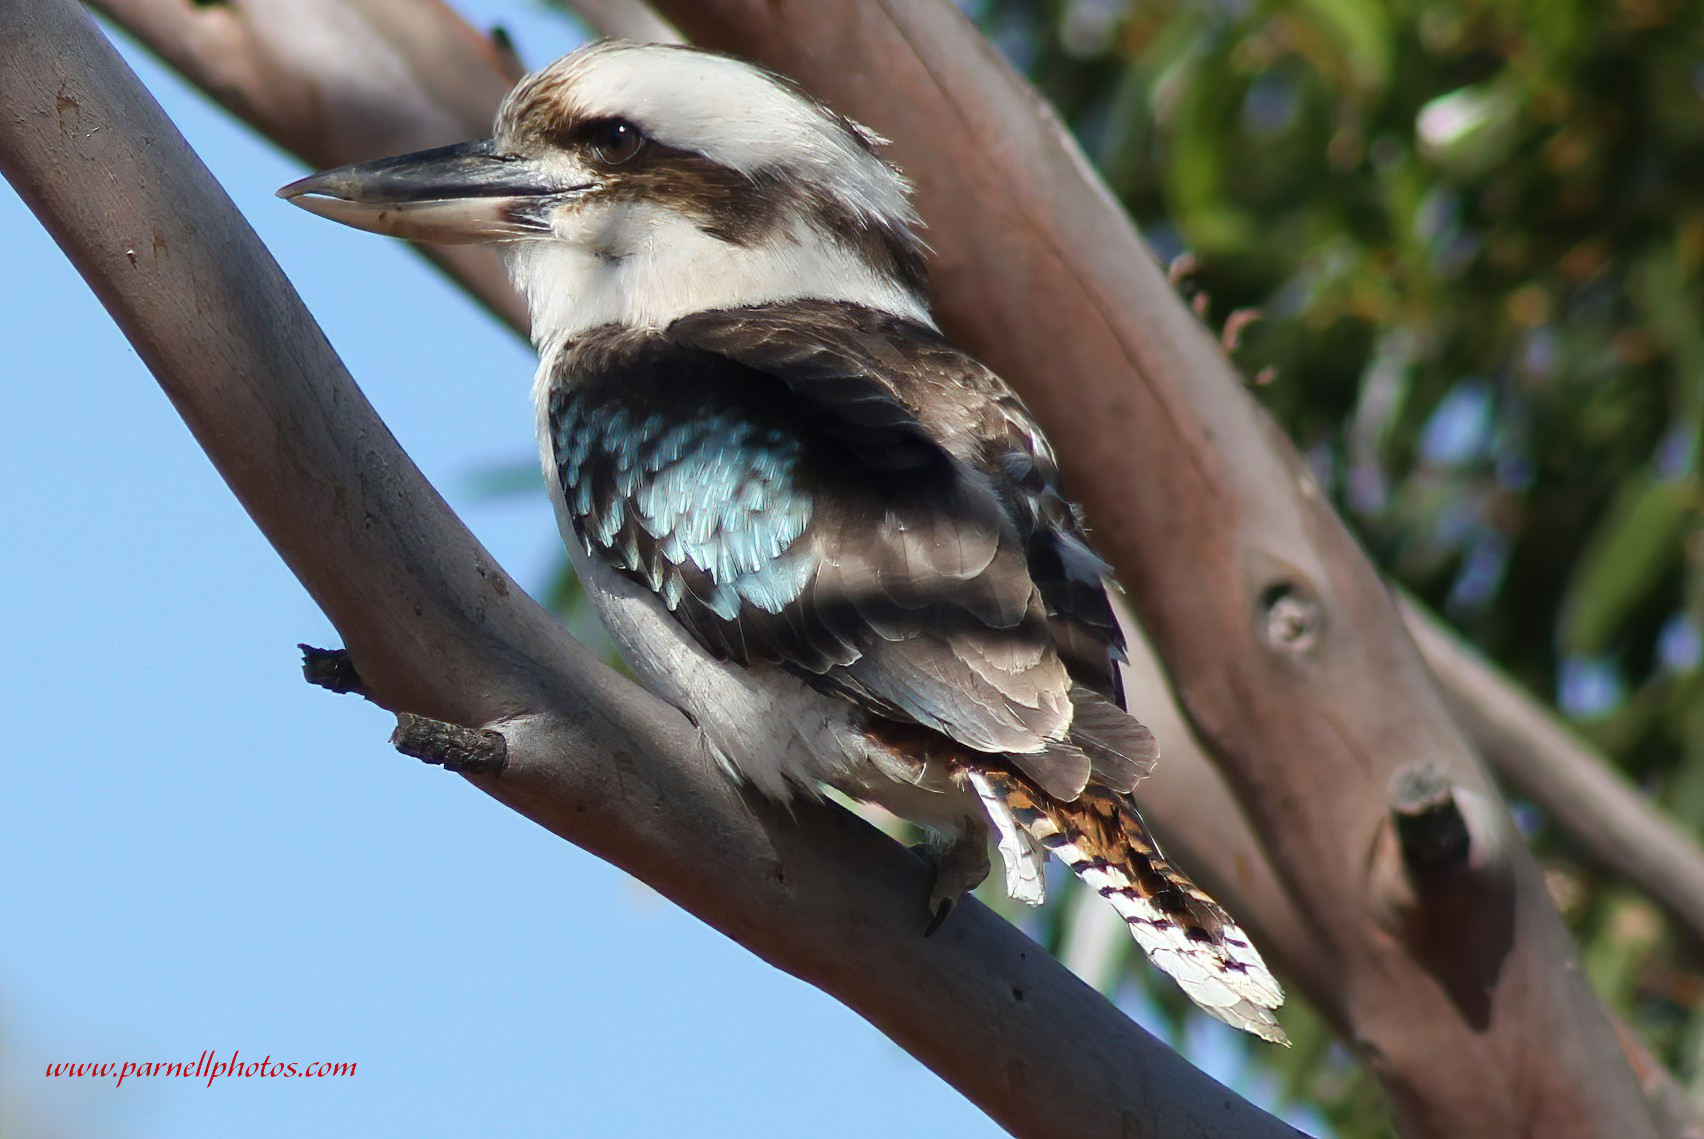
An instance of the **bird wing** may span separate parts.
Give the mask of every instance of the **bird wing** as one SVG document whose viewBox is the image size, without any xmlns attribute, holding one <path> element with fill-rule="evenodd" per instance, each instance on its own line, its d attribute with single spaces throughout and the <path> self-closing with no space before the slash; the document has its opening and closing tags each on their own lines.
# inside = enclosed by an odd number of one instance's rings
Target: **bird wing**
<svg viewBox="0 0 1704 1139">
<path fill-rule="evenodd" d="M 1035 420 L 1002 379 L 929 327 L 880 311 L 829 302 L 803 301 L 700 313 L 679 320 L 667 330 L 671 341 L 720 353 L 781 380 L 804 401 L 828 414 L 822 427 L 851 445 L 872 465 L 900 465 L 915 461 L 914 451 L 943 452 L 978 473 L 994 491 L 1024 545 L 1028 574 L 1044 598 L 1057 644 L 1076 680 L 1121 703 L 1115 664 L 1125 659 L 1125 645 L 1106 594 L 1109 568 L 1088 546 L 1080 517 L 1061 491 L 1057 460 Z"/>
<path fill-rule="evenodd" d="M 672 324 L 667 334 L 671 342 L 717 353 L 781 381 L 822 431 L 853 449 L 867 466 L 879 469 L 923 468 L 944 458 L 993 494 L 1001 514 L 1022 545 L 1025 576 L 1041 598 L 1051 643 L 1071 678 L 1075 715 L 1071 741 L 1089 754 L 1097 783 L 1126 792 L 1153 769 L 1158 753 L 1151 732 L 1128 716 L 1117 665 L 1126 659 L 1126 645 L 1108 596 L 1110 569 L 1088 545 L 1081 518 L 1062 491 L 1057 460 L 1034 418 L 1002 379 L 930 328 L 880 311 L 825 301 L 802 301 L 694 314 Z"/>
<path fill-rule="evenodd" d="M 1073 716 L 1073 680 L 1055 644 L 1050 609 L 1030 571 L 1028 541 L 994 480 L 944 447 L 893 387 L 894 368 L 857 367 L 855 355 L 772 352 L 808 341 L 809 324 L 794 313 L 789 337 L 740 336 L 734 314 L 708 314 L 679 321 L 663 333 L 612 329 L 583 338 L 557 364 L 571 374 L 553 387 L 548 426 L 568 515 L 587 551 L 651 590 L 706 649 L 741 664 L 775 663 L 881 717 L 924 725 L 975 751 L 1005 754 L 1050 795 L 1073 800 L 1088 780 L 1095 760 L 1067 738 Z"/>
<path fill-rule="evenodd" d="M 1125 655 L 1108 595 L 1108 569 L 1089 547 L 1079 518 L 1060 490 L 1057 462 L 1026 408 L 997 377 L 929 329 L 879 313 L 819 302 L 697 314 L 677 322 L 666 331 L 671 343 L 734 362 L 784 390 L 797 422 L 809 422 L 816 441 L 861 485 L 891 488 L 878 493 L 891 513 L 880 517 L 872 500 L 846 517 L 862 520 L 836 531 L 816 557 L 840 558 L 831 592 L 856 596 L 873 578 L 907 601 L 867 625 L 896 637 L 879 683 L 862 692 L 867 707 L 905 711 L 916 705 L 894 698 L 896 675 L 926 676 L 941 644 L 962 657 L 1025 650 L 1046 640 L 1042 659 L 1060 666 L 1041 674 L 1072 705 L 1066 742 L 1086 763 L 1060 759 L 1064 751 L 1012 756 L 1012 772 L 991 755 L 964 773 L 990 815 L 1014 897 L 1037 903 L 1044 894 L 1043 851 L 1056 854 L 1127 921 L 1140 947 L 1213 1016 L 1272 1041 L 1285 1039 L 1273 1013 L 1283 995 L 1252 944 L 1222 909 L 1162 856 L 1128 793 L 1158 757 L 1152 733 L 1125 712 L 1115 664 Z M 842 511 L 854 498 L 843 481 L 815 492 Z M 953 630 L 943 642 L 916 641 L 938 626 Z M 942 547 L 951 552 L 939 565 L 915 553 Z M 865 646 L 855 626 L 845 643 Z"/>
</svg>

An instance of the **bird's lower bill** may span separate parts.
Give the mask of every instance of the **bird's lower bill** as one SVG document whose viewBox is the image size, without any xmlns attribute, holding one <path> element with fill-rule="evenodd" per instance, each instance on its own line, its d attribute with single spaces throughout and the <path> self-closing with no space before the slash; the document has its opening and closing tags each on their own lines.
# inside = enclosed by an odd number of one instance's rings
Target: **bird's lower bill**
<svg viewBox="0 0 1704 1139">
<path fill-rule="evenodd" d="M 306 194 L 292 198 L 293 203 L 315 214 L 366 231 L 435 244 L 457 244 L 499 240 L 537 233 L 537 227 L 517 224 L 514 214 L 521 203 L 491 198 L 435 200 L 406 203 L 371 203 Z"/>
<path fill-rule="evenodd" d="M 531 161 L 496 154 L 489 142 L 481 141 L 341 167 L 312 175 L 282 188 L 277 194 L 310 212 L 359 229 L 426 242 L 445 244 L 493 241 L 535 236 L 549 229 L 542 212 L 551 203 L 587 188 L 579 185 L 553 185 Z"/>
</svg>

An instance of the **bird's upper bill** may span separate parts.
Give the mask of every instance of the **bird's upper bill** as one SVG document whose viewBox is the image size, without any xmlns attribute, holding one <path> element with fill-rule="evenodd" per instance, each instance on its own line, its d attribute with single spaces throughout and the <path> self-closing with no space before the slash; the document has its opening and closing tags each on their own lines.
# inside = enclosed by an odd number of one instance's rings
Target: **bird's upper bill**
<svg viewBox="0 0 1704 1139">
<path fill-rule="evenodd" d="M 438 243 L 519 240 L 552 236 L 585 239 L 585 216 L 599 207 L 647 206 L 688 216 L 706 231 L 735 243 L 761 238 L 763 229 L 786 221 L 788 203 L 816 209 L 827 225 L 885 234 L 910 247 L 915 219 L 904 180 L 874 152 L 883 140 L 820 103 L 780 76 L 735 59 L 684 47 L 609 41 L 581 49 L 523 80 L 502 105 L 491 139 L 332 169 L 287 185 L 278 194 L 311 212 L 370 231 Z"/>
<path fill-rule="evenodd" d="M 490 140 L 466 143 L 324 171 L 283 187 L 277 194 L 313 213 L 360 229 L 427 242 L 446 244 L 501 240 L 549 232 L 544 212 L 549 205 L 588 188 L 588 183 L 549 179 L 538 163 L 499 154 Z"/>
</svg>

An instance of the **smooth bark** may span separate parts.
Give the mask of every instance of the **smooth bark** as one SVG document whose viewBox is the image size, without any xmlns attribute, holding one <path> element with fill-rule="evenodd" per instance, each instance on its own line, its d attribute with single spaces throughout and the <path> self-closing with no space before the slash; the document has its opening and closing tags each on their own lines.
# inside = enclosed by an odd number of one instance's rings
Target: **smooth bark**
<svg viewBox="0 0 1704 1139">
<path fill-rule="evenodd" d="M 987 909 L 970 902 L 931 940 L 920 937 L 928 875 L 921 862 L 842 810 L 810 807 L 793 812 L 744 799 L 704 756 L 684 719 L 594 660 L 506 576 L 446 507 L 375 415 L 274 263 L 162 112 L 73 0 L 0 0 L 0 169 L 41 219 L 125 332 L 245 507 L 343 634 L 366 690 L 382 705 L 504 732 L 509 767 L 474 784 L 567 838 L 616 863 L 771 962 L 841 998 L 1019 1135 L 1288 1135 L 1294 1132 L 1191 1068 Z"/>
<path fill-rule="evenodd" d="M 1460 641 L 1456 635 L 1408 598 L 1400 603 L 1410 630 L 1462 727 L 1476 740 L 1512 789 L 1542 805 L 1558 827 L 1574 839 L 1602 865 L 1638 885 L 1663 906 L 1694 939 L 1704 939 L 1704 858 L 1697 838 L 1648 805 L 1631 782 L 1548 711 Z"/>
<path fill-rule="evenodd" d="M 1515 691 L 1505 678 L 1481 670 L 1470 685 L 1458 682 L 1466 654 L 1454 643 L 1418 636 L 1464 724 L 1525 791 L 1573 831 L 1577 825 L 1591 849 L 1684 917 L 1700 893 L 1685 889 L 1691 874 L 1704 873 L 1704 860 L 1694 842 L 1664 842 L 1664 833 L 1678 834 L 1626 784 L 1605 778 L 1601 757 L 1555 745 L 1558 730 L 1553 719 L 1534 708 L 1536 715 L 1503 720 L 1501 728 L 1488 727 L 1485 710 L 1505 706 Z M 1337 978 L 1337 964 L 1328 942 L 1310 935 L 1246 829 L 1221 822 L 1231 819 L 1223 780 L 1190 760 L 1189 748 L 1172 745 L 1157 780 L 1144 787 L 1144 798 L 1186 861 L 1228 897 L 1305 990 L 1316 996 Z M 167 24 L 190 25 L 201 19 L 200 9 L 184 0 L 103 0 L 103 5 L 136 29 L 136 9 L 173 14 Z M 952 147 L 927 146 L 902 156 L 912 174 L 965 162 L 964 154 Z M 212 62 L 179 50 L 173 61 L 204 86 Z M 1095 378 L 1061 370 L 1048 381 L 1062 389 Z M 1025 335 L 1030 325 L 1018 322 L 983 332 L 990 337 Z M 1544 774 L 1556 763 L 1585 772 L 1577 778 L 1554 780 Z M 466 82 L 460 71 L 432 71 L 432 83 L 455 85 Z M 1079 493 L 1104 474 L 1098 468 L 1079 473 L 1072 485 Z M 251 75 L 251 100 L 266 101 L 267 76 Z M 1620 821 L 1608 829 L 1593 824 L 1592 817 L 1602 804 Z M 156 22 L 144 39 L 171 38 L 181 31 Z M 1088 225 L 1107 219 L 1109 203 L 1101 203 L 1084 214 Z M 960 200 L 952 208 L 973 213 L 990 205 L 983 200 Z M 415 13 L 417 21 L 436 22 L 446 15 L 435 7 Z M 776 7 L 776 26 L 787 32 L 789 6 Z M 482 132 L 485 120 L 474 112 L 464 133 Z M 613 5 L 616 18 L 630 18 L 637 4 Z M 937 280 L 950 308 L 955 285 Z M 1117 423 L 1095 424 L 1103 432 L 1119 439 Z M 368 153 L 405 148 L 385 142 Z M 296 60 L 296 66 L 316 67 L 312 58 Z M 997 275 L 1003 266 L 984 266 L 989 275 Z M 940 247 L 939 223 L 931 239 Z M 1282 613 L 1294 617 L 1295 607 L 1286 605 Z M 972 166 L 988 158 L 973 154 Z M 1520 774 L 1522 756 L 1529 775 Z M 879 120 L 877 127 L 897 132 Z"/>
<path fill-rule="evenodd" d="M 643 42 L 678 42 L 681 38 L 678 31 L 654 12 L 648 5 L 630 0 L 556 0 L 565 9 L 570 10 L 587 24 L 597 35 Z"/>
<path fill-rule="evenodd" d="M 1653 1135 L 1649 1114 L 1603 1009 L 1578 970 L 1574 948 L 1495 790 L 1433 684 L 1381 580 L 1315 486 L 1297 453 L 1253 400 L 1211 336 L 1177 299 L 1154 260 L 1067 135 L 954 6 L 937 0 L 827 4 L 790 0 L 672 0 L 654 5 L 695 43 L 739 52 L 778 69 L 894 140 L 893 156 L 914 178 L 932 246 L 944 328 L 1018 387 L 1058 444 L 1069 489 L 1084 502 L 1101 551 L 1113 561 L 1198 736 L 1225 775 L 1280 882 L 1338 975 L 1329 1007 L 1383 1083 L 1405 1132 L 1416 1137 Z M 1473 839 L 1460 864 L 1435 867 L 1420 861 L 1392 827 L 1393 784 L 1434 772 Z"/>
<path fill-rule="evenodd" d="M 91 0 L 91 7 L 106 14 L 264 136 L 318 169 L 457 142 L 489 129 L 496 107 L 522 73 L 517 63 L 440 0 L 246 0 L 239 4 L 208 4 L 185 0 Z M 486 246 L 416 247 L 507 322 L 525 332 L 527 308 L 510 286 L 500 259 Z"/>
<path fill-rule="evenodd" d="M 485 133 L 514 68 L 513 62 L 442 3 L 410 7 L 407 21 L 394 20 L 395 0 L 250 0 L 241 6 L 201 5 L 188 0 L 91 0 L 102 10 L 246 121 L 315 166 L 332 165 Z M 1437 621 L 1413 605 L 1403 606 L 1403 616 L 1465 730 L 1500 774 L 1540 806 L 1601 862 L 1659 901 L 1696 938 L 1704 938 L 1698 882 L 1704 881 L 1704 847 L 1678 829 L 1627 783 L 1604 757 L 1585 747 L 1505 676 L 1482 663 L 1452 637 L 1426 635 Z M 498 315 L 525 333 L 525 310 L 486 251 L 471 247 L 421 247 Z M 677 33 L 636 0 L 578 0 L 570 6 L 601 34 L 673 39 Z M 305 45 L 336 38 L 337 51 L 281 50 L 266 45 L 276 34 Z M 328 31 L 333 8 L 355 14 L 356 33 Z M 926 152 L 909 159 L 920 169 L 951 159 L 945 152 Z M 370 76 L 363 88 L 349 83 L 350 73 Z M 1060 374 L 1053 382 L 1068 386 L 1078 378 Z M 974 201 L 954 208 L 977 209 Z"/>
</svg>

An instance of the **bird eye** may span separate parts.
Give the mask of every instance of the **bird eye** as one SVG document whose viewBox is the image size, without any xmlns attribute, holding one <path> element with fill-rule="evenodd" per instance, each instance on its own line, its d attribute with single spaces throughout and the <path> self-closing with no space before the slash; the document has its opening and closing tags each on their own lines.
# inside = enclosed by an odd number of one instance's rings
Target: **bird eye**
<svg viewBox="0 0 1704 1139">
<path fill-rule="evenodd" d="M 646 139 L 636 126 L 622 119 L 608 119 L 594 124 L 589 135 L 589 144 L 592 152 L 599 161 L 609 165 L 618 165 L 628 162 L 643 149 Z"/>
</svg>

